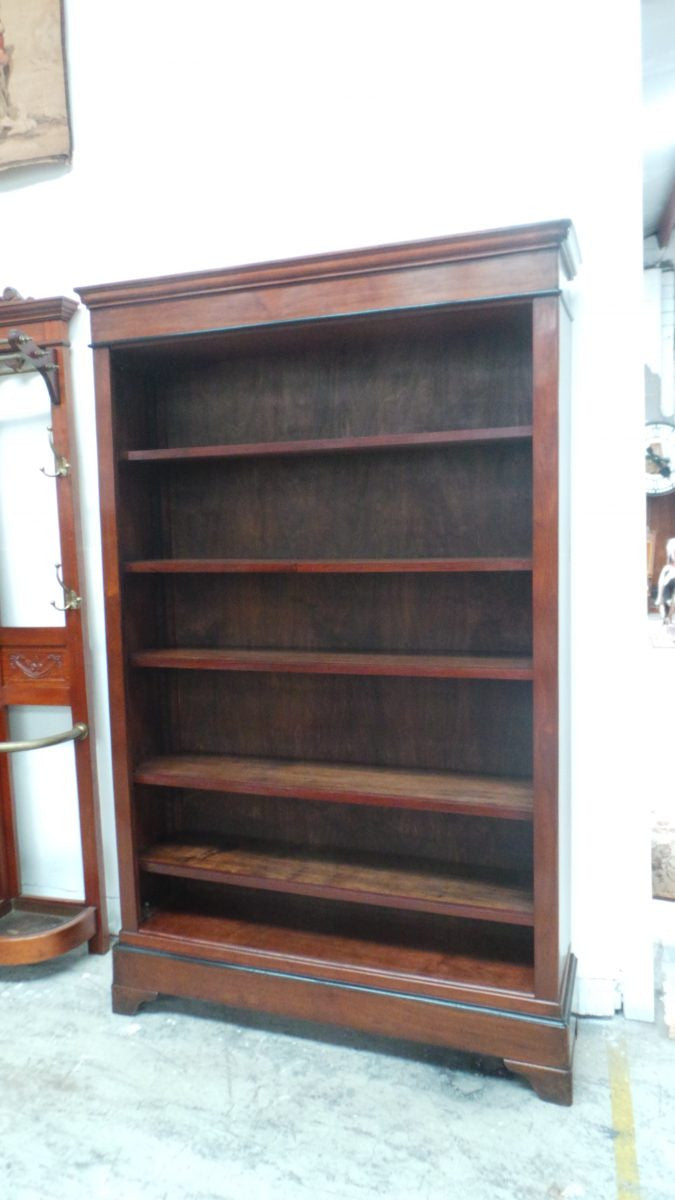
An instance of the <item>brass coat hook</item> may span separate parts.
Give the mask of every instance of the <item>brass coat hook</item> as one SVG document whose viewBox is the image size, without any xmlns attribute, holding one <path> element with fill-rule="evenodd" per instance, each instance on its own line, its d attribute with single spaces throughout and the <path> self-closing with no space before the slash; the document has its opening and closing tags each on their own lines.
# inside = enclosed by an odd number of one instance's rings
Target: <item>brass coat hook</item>
<svg viewBox="0 0 675 1200">
<path fill-rule="evenodd" d="M 59 454 L 55 447 L 52 427 L 48 427 L 47 431 L 50 447 L 54 458 L 55 472 L 51 473 L 46 471 L 44 467 L 40 468 L 41 473 L 48 478 L 53 478 L 66 477 L 70 472 L 70 465 L 65 456 Z"/>
<path fill-rule="evenodd" d="M 8 334 L 6 343 L 9 347 L 9 351 L 4 349 L 5 342 L 0 345 L 0 375 L 17 374 L 28 371 L 36 371 L 44 380 L 52 405 L 60 405 L 59 385 L 56 378 L 57 366 L 52 349 L 44 349 L 38 346 L 29 335 L 18 329 L 11 329 Z"/>
<path fill-rule="evenodd" d="M 57 580 L 63 590 L 64 596 L 64 606 L 58 606 L 53 600 L 50 605 L 57 610 L 63 612 L 80 609 L 82 602 L 81 597 L 72 589 L 66 586 L 61 573 L 62 566 L 60 563 L 55 565 L 56 574 Z"/>
</svg>

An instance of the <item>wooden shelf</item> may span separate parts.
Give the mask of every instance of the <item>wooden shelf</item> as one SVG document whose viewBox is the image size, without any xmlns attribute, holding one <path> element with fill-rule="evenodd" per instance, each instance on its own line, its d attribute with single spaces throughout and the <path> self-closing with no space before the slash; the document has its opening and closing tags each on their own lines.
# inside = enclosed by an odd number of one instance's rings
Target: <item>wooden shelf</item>
<svg viewBox="0 0 675 1200">
<path fill-rule="evenodd" d="M 324 801 L 331 802 L 395 807 L 521 820 L 532 819 L 532 783 L 527 780 L 461 775 L 450 773 L 226 756 L 201 755 L 157 757 L 140 764 L 134 772 L 135 782 L 148 785 Z"/>
<path fill-rule="evenodd" d="M 165 842 L 150 847 L 140 857 L 140 868 L 147 872 L 232 886 L 274 891 L 385 907 L 525 925 L 533 924 L 532 892 L 522 882 L 501 872 L 478 868 L 445 867 L 434 861 L 354 854 L 347 860 L 334 855 L 281 844 L 240 840 L 220 843 L 188 840 Z"/>
<path fill-rule="evenodd" d="M 120 454 L 120 461 L 129 463 L 257 457 L 373 451 L 394 449 L 425 448 L 449 445 L 516 440 L 529 440 L 532 436 L 532 426 L 521 426 L 449 430 L 434 432 L 418 432 L 297 440 L 289 440 L 249 443 L 235 443 L 182 447 L 130 450 Z"/>
<path fill-rule="evenodd" d="M 248 672 L 266 672 L 347 675 L 517 680 L 531 680 L 533 676 L 532 660 L 527 658 L 459 655 L 440 655 L 296 651 L 298 650 L 200 649 L 146 649 L 130 655 L 133 667 Z"/>
<path fill-rule="evenodd" d="M 128 561 L 125 565 L 127 573 L 158 574 L 210 573 L 215 574 L 240 573 L 376 573 L 527 572 L 532 570 L 532 558 L 487 558 L 353 559 L 299 560 L 279 559 L 153 559 Z"/>
<path fill-rule="evenodd" d="M 391 910 L 387 913 L 387 937 L 383 937 L 382 922 L 377 908 L 361 907 L 356 923 L 353 907 L 348 912 L 337 903 L 262 892 L 248 894 L 245 912 L 233 892 L 228 896 L 227 915 L 208 911 L 198 899 L 189 895 L 181 896 L 181 904 L 161 902 L 143 922 L 137 935 L 125 934 L 125 940 L 133 945 L 165 947 L 164 938 L 170 939 L 179 954 L 194 953 L 202 957 L 272 970 L 333 978 L 382 988 L 396 979 L 396 988 L 407 988 L 417 994 L 443 996 L 449 986 L 497 987 L 511 993 L 531 994 L 534 989 L 530 929 L 525 926 L 483 923 L 478 926 L 459 919 Z M 185 883 L 186 889 L 200 885 Z"/>
</svg>

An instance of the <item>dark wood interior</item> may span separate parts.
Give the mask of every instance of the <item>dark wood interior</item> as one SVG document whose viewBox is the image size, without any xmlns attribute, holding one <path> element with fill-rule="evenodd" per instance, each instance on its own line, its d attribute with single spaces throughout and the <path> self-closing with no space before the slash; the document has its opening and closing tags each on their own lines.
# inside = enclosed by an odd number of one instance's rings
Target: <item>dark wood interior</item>
<svg viewBox="0 0 675 1200">
<path fill-rule="evenodd" d="M 144 618 L 144 629 L 129 628 L 130 650 L 171 647 L 180 648 L 303 649 L 309 651 L 426 654 L 457 654 L 477 656 L 532 656 L 532 601 L 530 572 L 474 573 L 291 573 L 188 574 L 146 578 L 135 574 L 124 581 L 126 603 L 136 619 Z"/>
<path fill-rule="evenodd" d="M 116 350 L 114 360 L 121 392 L 118 452 L 176 447 L 366 437 L 530 425 L 532 413 L 531 315 L 526 304 L 487 307 L 479 314 L 476 309 L 413 311 L 346 319 L 233 330 L 212 338 L 172 344 L 159 354 L 157 347 Z"/>
<path fill-rule="evenodd" d="M 531 688 L 526 682 L 375 677 L 360 675 L 321 675 L 293 673 L 201 671 L 159 672 L 154 680 L 147 671 L 134 684 L 131 705 L 165 712 L 166 720 L 155 730 L 158 743 L 152 754 L 217 754 L 379 766 L 416 767 L 512 777 L 531 776 Z M 263 709 L 266 715 L 263 729 L 257 716 Z"/>
</svg>

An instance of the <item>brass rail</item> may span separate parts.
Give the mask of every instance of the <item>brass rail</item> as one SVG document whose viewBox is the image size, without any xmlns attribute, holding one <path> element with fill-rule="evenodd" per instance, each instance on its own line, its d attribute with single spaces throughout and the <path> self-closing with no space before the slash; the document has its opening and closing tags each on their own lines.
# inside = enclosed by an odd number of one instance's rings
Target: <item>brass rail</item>
<svg viewBox="0 0 675 1200">
<path fill-rule="evenodd" d="M 0 753 L 13 753 L 43 748 L 71 741 L 82 740 L 88 736 L 88 726 L 84 723 L 78 722 L 71 729 L 54 735 L 23 741 L 16 741 L 0 742 Z"/>
</svg>

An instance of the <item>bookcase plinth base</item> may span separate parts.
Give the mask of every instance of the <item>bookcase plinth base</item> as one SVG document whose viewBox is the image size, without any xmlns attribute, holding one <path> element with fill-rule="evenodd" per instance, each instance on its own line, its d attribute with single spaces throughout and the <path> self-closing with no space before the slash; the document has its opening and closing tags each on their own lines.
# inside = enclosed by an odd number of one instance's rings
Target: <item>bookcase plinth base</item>
<svg viewBox="0 0 675 1200">
<path fill-rule="evenodd" d="M 507 1069 L 527 1079 L 541 1099 L 564 1105 L 572 1103 L 572 1056 L 574 1041 L 574 1021 L 568 1012 L 574 976 L 574 960 L 565 974 L 564 993 L 560 998 L 559 1017 L 540 1017 L 499 1008 L 433 1000 L 417 996 L 274 972 L 119 944 L 114 950 L 113 1011 L 132 1016 L 144 1004 L 164 995 L 199 1000 L 306 1021 L 351 1028 L 372 1035 L 437 1045 L 504 1060 Z"/>
</svg>

